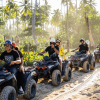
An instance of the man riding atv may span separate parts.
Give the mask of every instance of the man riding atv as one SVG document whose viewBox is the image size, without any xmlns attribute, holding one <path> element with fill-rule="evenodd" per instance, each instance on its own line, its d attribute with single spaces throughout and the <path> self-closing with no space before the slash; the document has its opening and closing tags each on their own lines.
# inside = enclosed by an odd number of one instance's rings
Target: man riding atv
<svg viewBox="0 0 100 100">
<path fill-rule="evenodd" d="M 77 49 L 73 50 L 74 51 L 79 50 L 79 52 L 83 51 L 84 50 L 83 54 L 84 53 L 87 53 L 89 51 L 90 53 L 88 45 L 85 43 L 84 39 L 80 39 L 80 43 L 81 43 Z"/>
<path fill-rule="evenodd" d="M 41 61 L 34 61 L 33 65 L 36 69 L 37 74 L 38 78 L 50 79 L 52 80 L 52 84 L 57 86 L 60 85 L 61 81 L 61 79 L 62 77 L 64 81 L 70 81 L 71 77 L 71 68 L 69 66 L 69 61 L 65 60 L 62 62 L 62 67 L 63 65 L 62 69 L 61 67 L 59 63 L 59 57 L 58 59 L 59 52 L 59 48 L 57 44 L 57 41 L 54 40 L 56 39 L 50 39 L 50 46 L 47 47 L 44 51 L 39 53 L 39 55 L 42 55 L 43 57 L 43 60 Z M 49 53 L 49 57 L 47 56 L 43 56 L 43 52 L 44 53 L 45 53 L 47 52 Z M 56 46 L 55 43 L 56 42 Z M 61 71 L 62 70 L 62 73 Z"/>
<path fill-rule="evenodd" d="M 80 43 L 81 43 L 78 48 L 72 51 L 73 52 L 74 52 L 79 49 L 79 51 L 75 53 L 79 55 L 80 54 L 84 54 L 88 55 L 89 63 L 90 66 L 92 66 L 93 62 L 93 56 L 90 51 L 88 46 L 89 45 L 85 43 L 84 39 L 80 39 Z M 90 54 L 88 54 L 89 51 Z M 78 69 L 78 67 L 75 68 Z M 91 69 L 92 69 L 92 68 L 91 67 Z"/>
<path fill-rule="evenodd" d="M 3 59 L 5 62 L 6 63 L 10 63 L 10 65 L 8 66 L 4 66 L 8 71 L 14 74 L 16 74 L 18 71 L 19 65 L 21 62 L 19 55 L 16 51 L 12 50 L 12 44 L 10 40 L 6 40 L 4 44 L 5 48 L 5 51 L 1 54 L 0 59 L 0 63 Z M 19 92 L 22 92 L 23 92 L 22 88 L 21 91 L 20 90 L 19 88 Z M 19 87 L 21 88 L 23 87 Z"/>
<path fill-rule="evenodd" d="M 58 54 L 54 57 L 52 57 L 53 62 L 54 61 L 58 61 L 59 49 L 59 47 L 57 46 L 55 46 L 55 42 L 56 42 L 54 38 L 53 38 L 51 39 L 50 40 L 50 46 L 47 47 L 44 51 L 39 53 L 38 55 L 41 54 L 43 54 L 47 52 L 49 53 L 49 56 L 53 54 L 54 53 Z"/>
</svg>

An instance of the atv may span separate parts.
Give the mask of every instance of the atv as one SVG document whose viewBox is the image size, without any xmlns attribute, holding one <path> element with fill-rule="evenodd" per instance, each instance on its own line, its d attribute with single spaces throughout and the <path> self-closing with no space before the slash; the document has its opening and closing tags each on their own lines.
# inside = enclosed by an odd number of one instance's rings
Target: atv
<svg viewBox="0 0 100 100">
<path fill-rule="evenodd" d="M 99 62 L 100 58 L 100 47 L 98 50 L 94 50 L 94 52 L 95 62 Z"/>
<path fill-rule="evenodd" d="M 56 86 L 60 85 L 61 81 L 61 79 L 62 77 L 64 81 L 70 81 L 71 77 L 71 68 L 69 66 L 69 61 L 65 60 L 62 62 L 62 67 L 63 65 L 62 72 L 61 74 L 61 69 L 60 65 L 58 61 L 54 61 L 53 62 L 52 57 L 55 57 L 56 54 L 55 53 L 53 54 L 49 57 L 48 56 L 44 56 L 43 55 L 42 53 L 41 56 L 43 56 L 43 57 L 43 61 L 34 61 L 33 66 L 35 67 L 37 75 L 38 75 L 38 78 L 51 79 L 52 80 L 52 84 Z"/>
<path fill-rule="evenodd" d="M 0 66 L 0 100 L 16 100 L 17 97 L 22 96 L 27 99 L 31 99 L 35 97 L 36 91 L 36 74 L 34 70 L 26 71 L 25 72 L 25 78 L 23 83 L 23 87 L 22 85 L 24 92 L 24 94 L 19 94 L 18 91 L 18 86 L 19 88 L 18 84 L 16 76 L 17 78 L 17 74 L 15 75 L 10 72 L 7 71 L 4 66 Z M 5 66 L 7 66 L 11 63 L 6 63 Z"/>
<path fill-rule="evenodd" d="M 93 60 L 93 56 L 91 53 L 90 55 L 85 53 L 87 52 L 84 50 L 80 51 L 82 52 L 78 51 L 74 53 L 76 54 L 72 55 L 71 56 L 70 54 L 69 59 L 71 62 L 71 66 L 70 64 L 71 69 L 74 68 L 78 69 L 80 67 L 84 69 L 82 70 L 86 73 L 89 72 L 89 68 L 90 70 L 94 70 L 95 66 L 95 61 Z M 72 50 L 72 52 L 73 52 L 73 51 Z M 90 59 L 90 57 L 91 57 L 91 58 Z"/>
</svg>

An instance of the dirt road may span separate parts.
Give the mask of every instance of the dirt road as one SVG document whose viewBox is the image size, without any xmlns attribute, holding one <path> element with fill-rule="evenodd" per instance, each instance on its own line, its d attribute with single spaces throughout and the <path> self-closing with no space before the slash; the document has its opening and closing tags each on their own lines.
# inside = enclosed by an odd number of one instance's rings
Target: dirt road
<svg viewBox="0 0 100 100">
<path fill-rule="evenodd" d="M 51 80 L 44 81 L 43 79 L 39 80 L 38 84 L 37 85 L 37 92 L 35 98 L 31 100 L 68 100 L 66 99 L 70 100 L 74 100 L 73 96 L 75 95 L 75 98 L 77 98 L 76 95 L 77 93 L 78 95 L 82 92 L 80 92 L 81 90 L 84 95 L 84 89 L 88 87 L 89 89 L 90 87 L 88 86 L 90 86 L 96 82 L 98 82 L 95 80 L 99 80 L 100 82 L 99 77 L 97 78 L 95 77 L 100 76 L 99 72 L 100 72 L 99 64 L 96 64 L 96 66 L 95 70 L 92 70 L 88 73 L 84 73 L 82 69 L 79 69 L 79 71 L 75 71 L 75 69 L 72 73 L 72 76 L 71 81 L 67 82 L 66 82 L 62 80 L 62 82 L 60 86 L 56 86 L 56 87 L 51 84 Z M 26 100 L 24 99 L 18 99 L 21 100 Z M 79 99 L 74 99 L 77 100 L 81 100 Z"/>
</svg>

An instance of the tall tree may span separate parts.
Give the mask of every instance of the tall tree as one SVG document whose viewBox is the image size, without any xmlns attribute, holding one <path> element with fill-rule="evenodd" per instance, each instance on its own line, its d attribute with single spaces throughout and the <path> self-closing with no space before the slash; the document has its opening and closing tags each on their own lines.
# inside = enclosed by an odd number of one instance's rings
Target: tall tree
<svg viewBox="0 0 100 100">
<path fill-rule="evenodd" d="M 61 13 L 59 9 L 56 10 L 55 9 L 51 20 L 51 24 L 55 26 L 55 31 L 57 32 L 58 31 L 58 27 L 61 19 Z"/>
<path fill-rule="evenodd" d="M 82 7 L 83 16 L 84 16 L 86 23 L 88 31 L 89 38 L 91 45 L 91 47 L 95 47 L 95 45 L 94 40 L 92 35 L 90 26 L 89 22 L 89 18 L 88 17 L 92 14 L 94 13 L 91 13 L 92 9 L 94 9 L 94 4 L 95 6 L 94 0 L 84 0 L 80 2 L 82 3 L 80 4 L 81 6 L 79 7 Z"/>
</svg>

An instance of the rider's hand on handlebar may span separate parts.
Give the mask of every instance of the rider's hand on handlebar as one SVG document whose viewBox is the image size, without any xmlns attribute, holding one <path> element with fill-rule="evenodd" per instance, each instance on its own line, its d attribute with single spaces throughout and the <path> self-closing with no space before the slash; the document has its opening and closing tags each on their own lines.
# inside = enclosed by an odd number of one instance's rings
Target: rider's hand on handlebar
<svg viewBox="0 0 100 100">
<path fill-rule="evenodd" d="M 73 50 L 70 52 L 75 52 L 75 50 Z"/>
<path fill-rule="evenodd" d="M 38 55 L 43 55 L 43 53 L 38 53 Z"/>
</svg>

